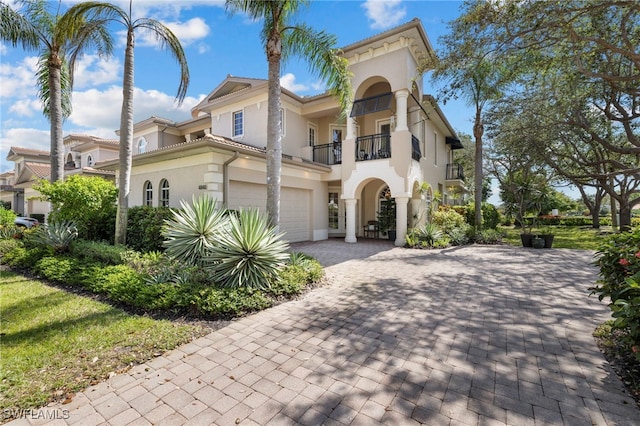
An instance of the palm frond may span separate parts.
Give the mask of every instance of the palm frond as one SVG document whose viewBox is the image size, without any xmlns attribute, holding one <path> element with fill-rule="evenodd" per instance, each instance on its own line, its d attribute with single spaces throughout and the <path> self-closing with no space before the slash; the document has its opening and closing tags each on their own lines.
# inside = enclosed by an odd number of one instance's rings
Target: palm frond
<svg viewBox="0 0 640 426">
<path fill-rule="evenodd" d="M 181 104 L 186 94 L 190 79 L 190 75 L 186 58 L 183 48 L 179 40 L 169 28 L 157 20 L 146 18 L 142 18 L 135 21 L 135 27 L 147 29 L 155 38 L 162 49 L 169 52 L 180 66 L 180 83 L 176 97 L 179 104 Z"/>
<path fill-rule="evenodd" d="M 26 50 L 36 50 L 40 45 L 40 40 L 39 33 L 34 27 L 27 17 L 12 9 L 9 5 L 2 2 L 0 5 L 0 39 L 11 43 L 13 47 L 20 45 Z"/>
<path fill-rule="evenodd" d="M 51 89 L 49 82 L 50 69 L 49 64 L 50 54 L 47 49 L 41 53 L 37 64 L 36 79 L 38 90 L 38 95 L 43 105 L 43 114 L 50 119 L 50 99 Z M 64 118 L 68 118 L 72 112 L 71 91 L 71 84 L 68 66 L 65 66 L 67 61 L 63 58 L 63 65 L 60 71 L 61 97 L 62 113 Z"/>
</svg>

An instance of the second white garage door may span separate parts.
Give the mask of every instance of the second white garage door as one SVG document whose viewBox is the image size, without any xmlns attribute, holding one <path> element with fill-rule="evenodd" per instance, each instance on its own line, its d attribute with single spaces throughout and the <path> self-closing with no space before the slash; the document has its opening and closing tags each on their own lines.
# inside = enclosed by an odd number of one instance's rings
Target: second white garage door
<svg viewBox="0 0 640 426">
<path fill-rule="evenodd" d="M 311 219 L 310 208 L 310 203 L 311 195 L 309 190 L 286 187 L 281 187 L 281 230 L 286 232 L 285 239 L 291 242 L 307 241 L 310 240 L 310 223 Z M 230 181 L 229 208 L 236 209 L 251 207 L 256 207 L 266 212 L 266 187 L 263 185 L 234 181 Z"/>
</svg>

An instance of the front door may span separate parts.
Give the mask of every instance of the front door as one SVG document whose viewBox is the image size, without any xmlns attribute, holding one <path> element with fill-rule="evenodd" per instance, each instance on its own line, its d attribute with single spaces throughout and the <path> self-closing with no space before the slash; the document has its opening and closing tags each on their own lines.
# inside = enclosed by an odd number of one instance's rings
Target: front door
<svg viewBox="0 0 640 426">
<path fill-rule="evenodd" d="M 328 231 L 329 237 L 341 236 L 345 234 L 345 212 L 344 203 L 341 199 L 339 190 L 337 189 L 329 189 L 328 198 Z"/>
</svg>

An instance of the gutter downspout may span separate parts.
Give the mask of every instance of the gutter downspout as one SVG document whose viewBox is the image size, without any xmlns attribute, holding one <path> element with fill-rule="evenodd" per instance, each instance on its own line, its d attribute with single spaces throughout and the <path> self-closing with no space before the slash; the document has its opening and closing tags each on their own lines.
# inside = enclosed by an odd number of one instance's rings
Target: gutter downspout
<svg viewBox="0 0 640 426">
<path fill-rule="evenodd" d="M 228 207 L 229 179 L 228 173 L 228 169 L 229 165 L 239 157 L 239 152 L 235 151 L 233 156 L 229 159 L 223 163 L 223 205 L 225 208 Z"/>
</svg>

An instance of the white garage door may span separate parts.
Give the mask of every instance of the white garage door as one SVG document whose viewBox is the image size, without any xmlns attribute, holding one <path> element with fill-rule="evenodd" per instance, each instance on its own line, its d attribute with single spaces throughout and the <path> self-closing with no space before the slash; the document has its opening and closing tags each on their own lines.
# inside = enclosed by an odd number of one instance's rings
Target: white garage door
<svg viewBox="0 0 640 426">
<path fill-rule="evenodd" d="M 290 242 L 306 241 L 310 240 L 310 223 L 311 219 L 310 208 L 310 200 L 311 196 L 309 190 L 286 187 L 281 187 L 281 231 L 286 232 L 285 237 Z M 265 185 L 256 184 L 234 181 L 230 181 L 229 208 L 236 209 L 252 207 L 256 207 L 264 211 L 266 210 L 266 189 Z"/>
</svg>

